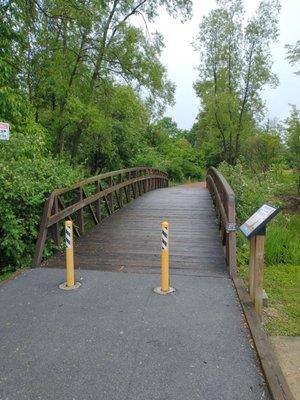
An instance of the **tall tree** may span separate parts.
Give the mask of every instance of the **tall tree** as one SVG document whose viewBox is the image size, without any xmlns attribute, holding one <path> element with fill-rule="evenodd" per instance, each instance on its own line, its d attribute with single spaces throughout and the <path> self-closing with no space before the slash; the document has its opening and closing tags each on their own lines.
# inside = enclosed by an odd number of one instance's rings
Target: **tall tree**
<svg viewBox="0 0 300 400">
<path fill-rule="evenodd" d="M 261 89 L 267 84 L 276 85 L 277 81 L 276 77 L 271 71 L 272 62 L 270 52 L 270 43 L 278 37 L 278 21 L 279 5 L 278 1 L 261 0 L 254 16 L 245 24 L 245 12 L 242 0 L 217 0 L 217 8 L 211 11 L 209 15 L 204 17 L 200 25 L 200 31 L 195 46 L 200 53 L 199 79 L 195 85 L 195 90 L 201 101 L 201 118 L 205 118 L 201 128 L 206 130 L 205 137 L 213 142 L 217 142 L 221 158 L 231 164 L 235 164 L 241 152 L 241 146 L 244 138 L 248 136 L 254 128 L 255 122 L 263 113 L 263 103 L 260 96 Z"/>
<path fill-rule="evenodd" d="M 146 30 L 137 27 L 134 23 L 133 17 L 139 17 L 146 22 L 154 19 L 160 6 L 165 7 L 170 14 L 185 19 L 189 17 L 191 12 L 191 0 L 84 0 L 75 2 L 71 0 L 41 0 L 15 1 L 1 0 L 1 13 L 5 20 L 18 21 L 14 25 L 13 32 L 21 37 L 16 40 L 12 37 L 10 43 L 11 48 L 17 48 L 17 73 L 18 85 L 26 95 L 35 112 L 35 119 L 51 132 L 51 140 L 54 153 L 62 154 L 67 153 L 76 161 L 85 136 L 98 133 L 93 131 L 103 124 L 103 118 L 111 118 L 109 106 L 103 113 L 103 104 L 110 104 L 116 93 L 111 89 L 121 84 L 132 88 L 140 99 L 145 99 L 158 107 L 162 107 L 172 101 L 174 88 L 172 83 L 167 78 L 166 71 L 159 58 L 163 45 L 162 36 L 157 33 L 149 35 Z"/>
</svg>

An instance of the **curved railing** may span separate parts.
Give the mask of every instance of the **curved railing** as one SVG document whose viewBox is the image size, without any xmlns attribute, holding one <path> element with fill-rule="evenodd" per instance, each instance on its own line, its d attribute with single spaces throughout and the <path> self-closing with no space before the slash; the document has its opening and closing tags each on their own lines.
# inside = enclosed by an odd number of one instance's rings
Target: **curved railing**
<svg viewBox="0 0 300 400">
<path fill-rule="evenodd" d="M 133 198 L 137 198 L 138 196 L 151 190 L 168 186 L 168 175 L 160 170 L 146 167 L 125 169 L 103 174 L 86 179 L 66 188 L 54 190 L 47 199 L 45 203 L 41 220 L 39 235 L 37 240 L 33 262 L 33 267 L 41 265 L 45 245 L 48 235 L 49 228 L 51 229 L 56 246 L 59 246 L 61 242 L 60 234 L 62 229 L 61 222 L 66 219 L 71 219 L 74 223 L 74 232 L 79 237 L 84 233 L 86 223 L 92 221 L 96 224 L 100 223 L 101 219 L 106 216 L 121 208 Z"/>
<path fill-rule="evenodd" d="M 219 222 L 219 228 L 221 233 L 223 246 L 226 246 L 226 258 L 229 268 L 230 277 L 236 276 L 236 225 L 235 202 L 235 195 L 232 189 L 222 174 L 214 167 L 210 167 L 207 172 L 207 177 L 206 179 L 207 187 L 212 197 L 215 207 Z"/>
</svg>

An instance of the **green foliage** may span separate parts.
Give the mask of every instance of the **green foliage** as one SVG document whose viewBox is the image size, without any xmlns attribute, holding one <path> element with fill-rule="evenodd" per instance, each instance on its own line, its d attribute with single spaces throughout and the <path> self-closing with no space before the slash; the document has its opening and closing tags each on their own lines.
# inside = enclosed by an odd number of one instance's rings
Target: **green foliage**
<svg viewBox="0 0 300 400">
<path fill-rule="evenodd" d="M 134 129 L 139 133 L 144 120 L 145 108 L 153 114 L 162 112 L 166 106 L 173 102 L 174 85 L 168 80 L 165 67 L 161 63 L 159 58 L 163 47 L 163 40 L 159 33 L 151 33 L 133 23 L 133 16 L 140 19 L 143 24 L 153 20 L 157 14 L 158 5 L 166 9 L 168 13 L 184 20 L 191 16 L 191 0 L 148 0 L 137 3 L 133 0 L 125 1 L 105 1 L 93 0 L 78 4 L 73 1 L 50 0 L 41 3 L 29 1 L 4 2 L 1 12 L 0 32 L 1 72 L 0 112 L 9 121 L 14 120 L 9 114 L 14 108 L 14 104 L 20 99 L 29 103 L 34 112 L 35 121 L 40 123 L 49 132 L 49 148 L 55 154 L 66 154 L 71 157 L 73 163 L 84 162 L 94 170 L 106 166 L 110 167 L 113 163 L 128 163 L 130 145 L 139 142 L 132 139 Z M 119 146 L 114 144 L 120 137 L 125 148 L 119 150 Z M 92 149 L 93 140 L 96 140 L 96 150 Z"/>
<path fill-rule="evenodd" d="M 37 237 L 42 210 L 45 200 L 51 191 L 55 188 L 63 187 L 71 184 L 83 177 L 82 171 L 70 168 L 67 162 L 45 157 L 36 158 L 23 158 L 6 162 L 0 161 L 0 238 L 1 236 L 0 247 L 2 260 L 2 264 L 10 265 L 14 267 L 26 266 L 30 265 L 35 243 Z"/>
<path fill-rule="evenodd" d="M 199 79 L 195 85 L 195 90 L 201 101 L 201 108 L 197 123 L 194 128 L 198 135 L 198 141 L 200 148 L 204 147 L 203 151 L 205 156 L 213 149 L 214 156 L 212 160 L 216 162 L 224 160 L 231 164 L 235 164 L 241 153 L 242 144 L 256 129 L 257 122 L 263 114 L 263 103 L 260 97 L 260 93 L 265 84 L 276 85 L 277 81 L 271 69 L 270 43 L 278 37 L 278 19 L 279 5 L 278 1 L 261 1 L 254 15 L 249 21 L 245 22 L 245 12 L 242 0 L 233 0 L 223 1 L 219 0 L 217 6 L 201 21 L 199 34 L 195 43 L 195 47 L 200 53 Z"/>
<path fill-rule="evenodd" d="M 254 173 L 266 172 L 270 169 L 273 164 L 278 164 L 283 161 L 284 149 L 280 136 L 277 134 L 262 132 L 251 136 L 247 139 L 243 147 L 243 153 L 248 164 L 251 169 Z"/>
<path fill-rule="evenodd" d="M 244 221 L 262 204 L 270 198 L 270 191 L 273 189 L 267 183 L 265 179 L 261 185 L 258 179 L 253 179 L 252 173 L 246 170 L 243 164 L 239 161 L 235 167 L 224 162 L 217 168 L 225 177 L 235 192 L 236 200 L 236 209 L 238 221 L 240 223 Z"/>
<path fill-rule="evenodd" d="M 300 192 L 300 111 L 293 107 L 290 117 L 286 121 L 287 126 L 286 129 L 286 139 L 288 150 L 288 159 L 290 162 L 294 172 L 294 178 L 297 188 L 298 195 Z"/>
<path fill-rule="evenodd" d="M 201 156 L 197 151 L 188 141 L 184 136 L 185 132 L 180 130 L 174 122 L 170 118 L 166 117 L 158 121 L 150 126 L 146 133 L 148 145 L 154 147 L 157 155 L 155 165 L 169 173 L 169 179 L 180 182 L 188 178 L 197 179 L 203 178 L 201 170 L 203 166 Z M 143 163 L 143 157 L 147 163 L 148 156 L 147 151 L 142 155 L 140 155 L 138 161 Z"/>
</svg>

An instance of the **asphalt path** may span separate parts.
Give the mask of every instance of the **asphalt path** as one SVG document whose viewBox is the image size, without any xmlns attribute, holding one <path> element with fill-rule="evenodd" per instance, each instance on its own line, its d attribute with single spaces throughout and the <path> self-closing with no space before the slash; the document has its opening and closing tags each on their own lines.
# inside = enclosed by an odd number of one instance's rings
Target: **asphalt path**
<svg viewBox="0 0 300 400">
<path fill-rule="evenodd" d="M 210 277 L 174 275 L 171 284 L 177 289 L 174 295 L 163 296 L 155 294 L 152 289 L 159 284 L 159 274 L 110 272 L 82 270 L 76 271 L 77 279 L 83 284 L 79 290 L 67 292 L 59 289 L 58 285 L 64 281 L 64 270 L 41 268 L 27 271 L 0 286 L 0 400 L 60 400 L 195 400 L 261 400 L 269 398 L 266 387 L 243 314 L 232 282 L 227 275 Z"/>
</svg>

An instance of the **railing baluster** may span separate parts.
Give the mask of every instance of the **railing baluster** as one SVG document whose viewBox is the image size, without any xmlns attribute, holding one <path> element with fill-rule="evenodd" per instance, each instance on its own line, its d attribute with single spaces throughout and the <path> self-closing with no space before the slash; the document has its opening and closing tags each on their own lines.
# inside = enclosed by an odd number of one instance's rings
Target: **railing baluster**
<svg viewBox="0 0 300 400">
<path fill-rule="evenodd" d="M 101 220 L 101 201 L 102 200 L 98 199 L 95 204 L 96 204 L 96 216 L 98 220 L 99 223 Z M 96 181 L 95 184 L 95 192 L 98 193 L 99 193 L 100 189 L 99 181 Z"/>
<path fill-rule="evenodd" d="M 78 219 L 79 230 L 81 235 L 83 234 L 85 230 L 84 223 L 84 211 L 82 207 L 81 209 L 79 209 L 77 213 Z M 83 192 L 82 187 L 79 187 L 78 192 L 78 202 L 82 202 L 83 198 Z"/>
<path fill-rule="evenodd" d="M 59 247 L 61 238 L 60 235 L 60 226 L 58 221 L 52 228 L 53 230 L 54 241 L 57 247 L 58 245 Z M 59 207 L 58 200 L 57 196 L 55 196 L 52 210 L 52 214 L 57 214 L 59 210 Z"/>
<path fill-rule="evenodd" d="M 107 196 L 109 207 L 112 213 L 114 212 L 113 199 L 113 193 L 111 193 Z M 109 177 L 108 182 L 108 187 L 112 187 L 113 185 L 113 178 L 111 177 Z"/>
</svg>

